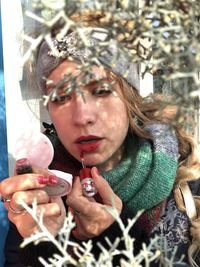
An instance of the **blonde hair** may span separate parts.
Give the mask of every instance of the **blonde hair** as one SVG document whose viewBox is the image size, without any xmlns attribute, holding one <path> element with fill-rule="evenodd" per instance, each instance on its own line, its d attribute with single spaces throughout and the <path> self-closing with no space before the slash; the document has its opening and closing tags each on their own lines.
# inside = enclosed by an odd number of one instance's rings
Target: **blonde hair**
<svg viewBox="0 0 200 267">
<path fill-rule="evenodd" d="M 170 124 L 176 132 L 177 138 L 178 138 L 179 154 L 180 154 L 176 178 L 176 183 L 174 191 L 174 196 L 177 206 L 181 211 L 186 212 L 185 205 L 182 197 L 176 189 L 176 185 L 180 183 L 199 179 L 200 175 L 200 161 L 198 155 L 198 151 L 197 144 L 193 136 L 186 134 L 181 124 L 180 126 L 177 120 L 177 107 L 174 105 L 165 105 L 162 95 L 152 95 L 152 97 L 142 98 L 139 94 L 137 90 L 128 85 L 126 81 L 116 76 L 116 78 L 120 84 L 127 109 L 131 128 L 134 134 L 138 135 L 140 137 L 149 139 L 150 138 L 143 128 L 144 125 L 157 121 Z M 192 242 L 188 250 L 188 257 L 192 266 L 197 267 L 194 259 L 196 254 L 200 252 L 199 245 L 200 247 L 200 197 L 194 197 L 194 201 L 196 206 L 197 212 L 197 219 L 193 220 L 191 219 L 192 226 L 191 229 Z"/>
</svg>

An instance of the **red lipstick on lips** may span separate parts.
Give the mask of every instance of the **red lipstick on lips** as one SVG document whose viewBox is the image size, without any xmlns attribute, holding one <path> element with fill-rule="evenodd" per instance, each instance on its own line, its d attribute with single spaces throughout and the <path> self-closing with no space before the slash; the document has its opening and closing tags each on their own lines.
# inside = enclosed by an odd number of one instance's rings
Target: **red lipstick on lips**
<svg viewBox="0 0 200 267">
<path fill-rule="evenodd" d="M 102 139 L 103 138 L 101 138 L 97 136 L 91 135 L 87 135 L 89 136 L 83 136 L 79 137 L 76 141 L 77 146 L 80 151 L 87 152 L 92 152 L 96 150 L 100 144 Z"/>
</svg>

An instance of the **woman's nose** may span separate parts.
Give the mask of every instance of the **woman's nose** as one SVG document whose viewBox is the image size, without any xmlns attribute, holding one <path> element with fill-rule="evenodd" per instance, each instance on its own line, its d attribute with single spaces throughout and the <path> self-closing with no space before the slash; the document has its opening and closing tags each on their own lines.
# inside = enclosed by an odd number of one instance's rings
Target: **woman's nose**
<svg viewBox="0 0 200 267">
<path fill-rule="evenodd" d="M 74 104 L 73 117 L 73 121 L 75 125 L 81 126 L 85 126 L 89 124 L 93 124 L 96 120 L 96 112 L 97 112 L 95 103 L 90 99 L 91 98 L 84 95 L 84 96 L 79 95 L 81 96 L 77 96 L 76 100 Z"/>
</svg>

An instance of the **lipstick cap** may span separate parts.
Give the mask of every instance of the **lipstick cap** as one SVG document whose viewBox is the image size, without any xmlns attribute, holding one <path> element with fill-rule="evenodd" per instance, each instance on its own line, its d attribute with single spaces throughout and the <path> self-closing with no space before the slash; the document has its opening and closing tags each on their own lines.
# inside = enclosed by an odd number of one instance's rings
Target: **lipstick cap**
<svg viewBox="0 0 200 267">
<path fill-rule="evenodd" d="M 20 158 L 22 159 L 18 159 L 16 162 L 15 170 L 16 174 L 20 175 L 19 174 L 33 173 L 32 167 L 29 160 L 26 158 Z"/>
<path fill-rule="evenodd" d="M 80 175 L 80 179 L 82 180 L 86 178 L 90 178 L 91 176 L 91 169 L 89 168 L 82 168 L 79 173 Z"/>
<path fill-rule="evenodd" d="M 30 165 L 30 163 L 28 159 L 26 158 L 21 158 L 17 160 L 16 161 L 16 166 L 18 167 L 19 166 L 26 165 Z"/>
</svg>

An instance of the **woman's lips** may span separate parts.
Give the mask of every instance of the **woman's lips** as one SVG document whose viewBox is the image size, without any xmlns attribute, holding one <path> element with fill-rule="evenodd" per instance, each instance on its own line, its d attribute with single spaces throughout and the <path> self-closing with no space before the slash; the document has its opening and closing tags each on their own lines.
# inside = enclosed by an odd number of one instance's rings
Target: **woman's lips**
<svg viewBox="0 0 200 267">
<path fill-rule="evenodd" d="M 76 144 L 79 150 L 83 152 L 92 152 L 96 150 L 99 146 L 102 140 L 103 139 L 96 136 L 83 136 L 85 137 L 81 137 L 76 140 Z"/>
</svg>

